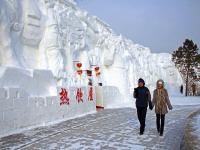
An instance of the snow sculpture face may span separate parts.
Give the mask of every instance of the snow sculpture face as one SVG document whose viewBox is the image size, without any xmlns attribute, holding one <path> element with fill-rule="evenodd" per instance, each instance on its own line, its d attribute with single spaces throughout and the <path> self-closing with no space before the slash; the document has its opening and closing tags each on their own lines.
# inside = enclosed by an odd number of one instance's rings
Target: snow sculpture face
<svg viewBox="0 0 200 150">
<path fill-rule="evenodd" d="M 5 56 L 1 59 L 2 61 L 2 65 L 9 66 L 15 66 L 32 68 L 37 66 L 37 62 L 38 50 L 39 44 L 42 38 L 43 28 L 42 30 L 41 14 L 37 4 L 37 1 L 33 0 L 9 1 L 4 0 L 0 2 L 1 7 L 1 12 L 2 16 L 1 17 L 0 28 L 1 32 L 0 34 L 0 38 L 2 38 L 0 45 L 2 47 L 2 51 L 1 54 Z"/>
<path fill-rule="evenodd" d="M 23 8 L 23 17 L 24 22 L 22 34 L 21 38 L 24 45 L 33 46 L 33 47 L 36 46 L 36 47 L 40 45 L 39 44 L 42 38 L 43 29 L 42 26 L 42 15 L 35 0 L 30 0 L 28 1 L 26 0 L 21 1 L 23 2 L 22 8 Z"/>
</svg>

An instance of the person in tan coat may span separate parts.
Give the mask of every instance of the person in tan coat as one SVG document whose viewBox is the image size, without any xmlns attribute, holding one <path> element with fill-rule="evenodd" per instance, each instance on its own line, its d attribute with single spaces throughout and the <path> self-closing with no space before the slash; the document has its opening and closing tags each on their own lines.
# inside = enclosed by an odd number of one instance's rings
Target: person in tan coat
<svg viewBox="0 0 200 150">
<path fill-rule="evenodd" d="M 154 107 L 155 105 L 156 120 L 157 130 L 161 137 L 162 136 L 163 136 L 165 120 L 165 114 L 169 113 L 168 112 L 168 108 L 169 110 L 173 110 L 171 109 L 173 108 L 170 102 L 167 90 L 164 87 L 164 81 L 162 80 L 158 80 L 157 82 L 157 86 L 153 93 L 153 98 L 152 103 Z"/>
</svg>

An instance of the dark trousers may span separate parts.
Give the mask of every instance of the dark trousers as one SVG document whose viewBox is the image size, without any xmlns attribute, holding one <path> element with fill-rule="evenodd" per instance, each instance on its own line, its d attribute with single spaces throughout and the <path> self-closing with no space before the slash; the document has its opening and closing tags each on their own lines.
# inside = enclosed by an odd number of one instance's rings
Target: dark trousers
<svg viewBox="0 0 200 150">
<path fill-rule="evenodd" d="M 196 96 L 196 91 L 193 91 L 193 96 Z"/>
<path fill-rule="evenodd" d="M 156 114 L 156 119 L 157 129 L 160 134 L 163 134 L 164 130 L 165 119 L 165 115 L 163 114 Z"/>
<path fill-rule="evenodd" d="M 143 133 L 145 128 L 145 124 L 147 109 L 147 107 L 137 107 L 137 111 L 138 119 L 140 123 L 140 133 Z"/>
</svg>

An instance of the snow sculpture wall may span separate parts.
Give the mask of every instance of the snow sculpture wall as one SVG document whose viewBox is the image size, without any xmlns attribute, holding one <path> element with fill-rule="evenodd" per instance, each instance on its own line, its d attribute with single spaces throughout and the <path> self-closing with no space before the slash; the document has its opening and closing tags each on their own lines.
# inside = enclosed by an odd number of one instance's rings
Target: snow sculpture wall
<svg viewBox="0 0 200 150">
<path fill-rule="evenodd" d="M 124 101 L 130 99 L 130 93 L 136 85 L 138 77 L 143 77 L 146 81 L 148 87 L 152 89 L 155 87 L 156 80 L 160 78 L 167 82 L 168 87 L 174 86 L 179 87 L 182 83 L 181 78 L 170 58 L 170 54 L 152 54 L 149 48 L 136 44 L 129 40 L 121 36 L 116 35 L 109 26 L 95 16 L 90 16 L 87 12 L 80 9 L 73 0 L 30 0 L 14 1 L 2 0 L 0 4 L 0 64 L 3 66 L 12 66 L 29 69 L 48 69 L 52 71 L 58 85 L 69 86 L 87 85 L 88 77 L 84 74 L 82 78 L 83 82 L 77 82 L 75 71 L 75 62 L 82 62 L 84 70 L 90 70 L 94 68 L 94 66 L 100 66 L 101 70 L 101 77 L 99 78 L 94 77 L 94 83 L 102 82 L 105 86 L 115 86 L 119 91 Z"/>
<path fill-rule="evenodd" d="M 93 101 L 88 101 L 88 91 L 87 87 L 82 87 L 83 92 L 84 96 L 83 98 L 83 102 L 78 103 L 76 99 L 75 94 L 76 88 L 72 86 L 69 90 L 70 105 L 60 105 L 60 98 L 57 96 L 30 96 L 26 95 L 24 90 L 19 88 L 0 88 L 0 137 L 11 134 L 25 128 L 40 126 L 49 124 L 80 116 L 90 113 L 94 113 L 96 110 L 95 98 Z M 58 87 L 58 91 L 60 91 L 59 89 Z"/>
<path fill-rule="evenodd" d="M 18 88 L 22 89 L 27 96 L 57 96 L 57 84 L 55 80 L 51 71 L 49 70 L 31 70 L 9 67 L 0 67 L 0 87 L 9 88 Z"/>
</svg>

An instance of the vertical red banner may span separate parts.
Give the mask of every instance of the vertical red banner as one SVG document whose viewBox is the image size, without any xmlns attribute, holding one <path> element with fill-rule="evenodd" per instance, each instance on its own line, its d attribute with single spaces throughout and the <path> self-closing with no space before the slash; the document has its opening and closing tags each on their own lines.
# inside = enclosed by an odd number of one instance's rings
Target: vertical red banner
<svg viewBox="0 0 200 150">
<path fill-rule="evenodd" d="M 61 88 L 61 92 L 59 93 L 60 97 L 60 105 L 66 104 L 69 105 L 69 99 L 67 90 L 65 88 Z"/>
<path fill-rule="evenodd" d="M 89 89 L 88 99 L 89 101 L 93 101 L 93 89 L 91 85 Z"/>
<path fill-rule="evenodd" d="M 83 102 L 83 96 L 82 89 L 80 88 L 78 88 L 76 94 L 76 100 L 79 102 L 77 103 Z"/>
</svg>

